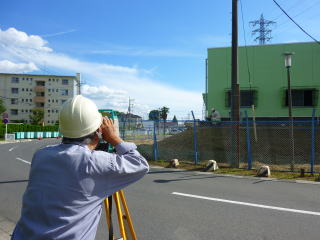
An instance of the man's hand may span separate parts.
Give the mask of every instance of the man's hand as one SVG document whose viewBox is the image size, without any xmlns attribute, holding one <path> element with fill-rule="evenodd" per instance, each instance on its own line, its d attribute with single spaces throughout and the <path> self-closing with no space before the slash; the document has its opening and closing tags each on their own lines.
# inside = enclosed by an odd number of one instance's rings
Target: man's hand
<svg viewBox="0 0 320 240">
<path fill-rule="evenodd" d="M 124 141 L 118 136 L 117 135 L 113 121 L 107 117 L 103 117 L 103 120 L 101 126 L 102 135 L 103 139 L 112 145 L 115 146 Z"/>
</svg>

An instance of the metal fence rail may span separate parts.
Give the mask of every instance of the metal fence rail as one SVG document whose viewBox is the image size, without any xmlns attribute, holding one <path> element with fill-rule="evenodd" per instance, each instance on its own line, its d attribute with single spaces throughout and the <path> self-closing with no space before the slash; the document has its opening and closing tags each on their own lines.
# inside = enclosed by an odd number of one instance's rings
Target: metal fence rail
<svg viewBox="0 0 320 240">
<path fill-rule="evenodd" d="M 302 168 L 307 172 L 320 172 L 320 146 L 319 121 L 314 117 L 310 120 L 293 122 L 293 140 L 290 136 L 291 126 L 289 121 L 252 121 L 247 117 L 242 121 L 238 122 L 224 121 L 215 122 L 209 121 L 141 121 L 124 128 L 125 124 L 120 124 L 120 132 L 125 140 L 136 142 L 140 151 L 147 159 L 154 160 L 170 160 L 176 158 L 182 161 L 189 161 L 195 163 L 200 163 L 212 159 L 216 160 L 220 166 L 230 167 L 234 166 L 251 169 L 260 167 L 262 165 L 269 165 L 272 170 L 291 171 L 298 171 Z M 234 125 L 238 126 L 238 137 L 234 139 Z"/>
</svg>

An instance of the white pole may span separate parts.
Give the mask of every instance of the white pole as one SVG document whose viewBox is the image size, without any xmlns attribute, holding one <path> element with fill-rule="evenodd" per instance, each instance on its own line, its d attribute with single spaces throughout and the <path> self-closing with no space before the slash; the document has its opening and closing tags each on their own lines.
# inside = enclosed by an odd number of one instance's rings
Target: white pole
<svg viewBox="0 0 320 240">
<path fill-rule="evenodd" d="M 7 139 L 7 123 L 4 125 L 6 126 L 5 131 L 5 142 Z"/>
</svg>

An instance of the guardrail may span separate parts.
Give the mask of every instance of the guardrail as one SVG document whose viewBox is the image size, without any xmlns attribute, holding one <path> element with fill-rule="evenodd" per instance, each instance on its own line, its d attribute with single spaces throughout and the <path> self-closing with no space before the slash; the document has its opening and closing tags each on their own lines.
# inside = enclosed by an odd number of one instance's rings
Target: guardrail
<svg viewBox="0 0 320 240">
<path fill-rule="evenodd" d="M 61 133 L 59 132 L 15 132 L 15 139 L 34 139 L 51 138 L 62 137 Z"/>
</svg>

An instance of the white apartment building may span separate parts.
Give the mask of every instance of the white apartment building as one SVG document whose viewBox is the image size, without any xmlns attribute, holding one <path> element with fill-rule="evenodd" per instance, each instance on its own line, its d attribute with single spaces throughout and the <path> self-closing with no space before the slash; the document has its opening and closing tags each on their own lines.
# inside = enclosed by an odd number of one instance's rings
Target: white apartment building
<svg viewBox="0 0 320 240">
<path fill-rule="evenodd" d="M 0 73 L 0 98 L 2 99 L 9 117 L 9 122 L 21 122 L 30 123 L 30 117 L 33 109 L 42 109 L 44 112 L 44 125 L 53 125 L 57 123 L 58 119 L 58 114 L 62 104 L 68 99 L 73 97 L 76 93 L 76 86 L 79 86 L 80 80 L 80 74 L 78 73 L 74 76 L 43 75 L 23 74 L 18 74 Z"/>
</svg>

